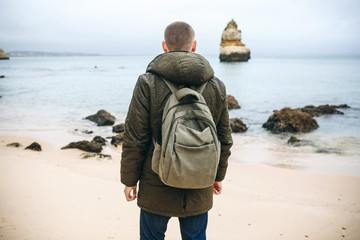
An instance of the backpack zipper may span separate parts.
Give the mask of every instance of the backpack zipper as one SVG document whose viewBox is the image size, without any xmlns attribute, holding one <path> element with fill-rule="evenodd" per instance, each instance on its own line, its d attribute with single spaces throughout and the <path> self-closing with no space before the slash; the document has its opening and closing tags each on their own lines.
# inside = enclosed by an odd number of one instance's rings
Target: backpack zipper
<svg viewBox="0 0 360 240">
<path fill-rule="evenodd" d="M 180 103 L 176 104 L 169 108 L 167 112 L 166 113 L 166 117 L 162 120 L 162 124 L 163 124 L 167 117 L 169 112 L 174 108 L 178 106 L 190 104 L 197 103 L 202 104 L 207 106 L 207 104 L 203 102 L 199 101 L 194 101 L 196 102 L 186 103 Z"/>
</svg>

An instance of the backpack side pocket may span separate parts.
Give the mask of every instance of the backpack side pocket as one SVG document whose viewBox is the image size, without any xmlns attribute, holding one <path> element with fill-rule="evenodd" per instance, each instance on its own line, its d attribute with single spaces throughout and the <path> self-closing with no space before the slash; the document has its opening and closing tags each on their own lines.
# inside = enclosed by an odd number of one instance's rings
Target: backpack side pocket
<svg viewBox="0 0 360 240">
<path fill-rule="evenodd" d="M 152 169 L 155 173 L 159 174 L 159 168 L 161 153 L 161 145 L 159 145 L 156 141 L 154 144 L 155 149 L 154 147 L 154 149 L 152 157 L 152 166 L 151 164 Z"/>
</svg>

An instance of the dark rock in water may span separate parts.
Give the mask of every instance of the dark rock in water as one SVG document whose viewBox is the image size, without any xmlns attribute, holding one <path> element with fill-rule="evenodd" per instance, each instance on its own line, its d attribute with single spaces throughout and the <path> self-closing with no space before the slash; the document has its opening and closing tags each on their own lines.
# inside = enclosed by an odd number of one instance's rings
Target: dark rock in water
<svg viewBox="0 0 360 240">
<path fill-rule="evenodd" d="M 244 48 L 245 51 L 233 52 L 231 51 L 232 49 L 229 51 L 222 51 L 224 52 L 220 54 L 220 61 L 223 62 L 245 62 L 249 60 L 250 58 L 250 51 L 245 50 L 248 48 Z"/>
<path fill-rule="evenodd" d="M 98 124 L 98 126 L 104 126 L 113 125 L 115 121 L 115 117 L 106 111 L 104 110 L 99 110 L 95 115 L 91 115 L 85 118 Z"/>
<path fill-rule="evenodd" d="M 301 141 L 297 138 L 293 136 L 292 135 L 288 141 L 288 144 L 291 144 L 296 143 Z"/>
<path fill-rule="evenodd" d="M 115 146 L 116 147 L 122 143 L 124 139 L 124 132 L 121 133 L 120 133 L 117 135 L 112 137 L 111 144 Z"/>
<path fill-rule="evenodd" d="M 35 142 L 33 142 L 33 143 L 26 147 L 25 149 L 27 149 L 35 151 L 42 151 L 41 146 L 39 143 Z"/>
<path fill-rule="evenodd" d="M 93 152 L 98 153 L 102 151 L 102 147 L 101 145 L 97 143 L 91 142 L 84 140 L 85 141 L 73 142 L 69 143 L 68 145 L 61 148 L 61 149 L 65 149 L 76 148 L 85 151 L 89 152 Z"/>
<path fill-rule="evenodd" d="M 100 136 L 95 136 L 91 142 L 97 144 L 104 146 L 106 145 L 106 140 Z"/>
<path fill-rule="evenodd" d="M 124 132 L 125 128 L 125 124 L 123 123 L 113 126 L 113 130 L 112 131 L 116 133 L 119 133 Z"/>
<path fill-rule="evenodd" d="M 95 157 L 99 159 L 106 159 L 110 160 L 112 159 L 111 155 L 106 154 L 92 153 L 82 153 L 81 155 L 82 159 L 94 158 Z"/>
<path fill-rule="evenodd" d="M 17 142 L 12 142 L 14 143 L 10 143 L 5 146 L 9 147 L 13 147 L 18 148 L 23 146 L 21 144 Z"/>
<path fill-rule="evenodd" d="M 227 96 L 228 108 L 229 110 L 234 109 L 240 109 L 240 105 L 239 105 L 237 100 L 231 95 L 227 95 L 226 98 Z"/>
<path fill-rule="evenodd" d="M 91 142 L 87 141 L 72 142 L 66 146 L 60 149 L 78 148 L 76 149 L 78 149 L 89 152 L 93 152 L 98 153 L 102 151 L 102 146 L 106 145 L 106 140 L 103 138 L 99 136 L 95 136 Z"/>
<path fill-rule="evenodd" d="M 333 153 L 336 154 L 340 154 L 344 153 L 339 149 L 333 148 L 321 148 L 319 149 L 315 152 L 320 153 L 331 153 L 329 154 Z"/>
<path fill-rule="evenodd" d="M 292 146 L 296 147 L 305 146 L 313 146 L 316 145 L 312 142 L 307 140 L 302 140 L 297 138 L 293 136 L 291 136 L 287 143 Z"/>
<path fill-rule="evenodd" d="M 0 78 L 5 78 L 5 76 L 4 75 L 0 75 Z"/>
<path fill-rule="evenodd" d="M 343 105 L 334 106 L 336 105 L 321 105 L 317 107 L 310 105 L 300 109 L 298 109 L 304 112 L 308 113 L 313 117 L 318 117 L 322 115 L 335 114 L 345 114 L 342 112 L 337 110 L 337 108 L 349 108 L 349 106 L 345 104 L 341 104 Z"/>
<path fill-rule="evenodd" d="M 295 109 L 288 108 L 284 108 L 279 111 L 274 112 L 274 114 L 270 116 L 266 123 L 264 123 L 262 127 L 265 128 L 273 133 L 292 132 L 292 133 L 303 132 L 309 132 L 318 128 L 319 127 L 316 120 L 309 114 Z"/>
<path fill-rule="evenodd" d="M 93 131 L 85 129 L 86 130 L 83 130 L 75 129 L 76 132 L 80 132 L 84 134 L 93 134 Z"/>
<path fill-rule="evenodd" d="M 331 105 L 331 107 L 338 108 L 352 108 L 346 104 L 341 104 L 339 105 Z"/>
<path fill-rule="evenodd" d="M 237 118 L 234 118 L 230 119 L 230 125 L 233 133 L 242 133 L 246 131 L 247 131 L 248 128 L 247 127 L 242 121 L 241 119 Z"/>
</svg>

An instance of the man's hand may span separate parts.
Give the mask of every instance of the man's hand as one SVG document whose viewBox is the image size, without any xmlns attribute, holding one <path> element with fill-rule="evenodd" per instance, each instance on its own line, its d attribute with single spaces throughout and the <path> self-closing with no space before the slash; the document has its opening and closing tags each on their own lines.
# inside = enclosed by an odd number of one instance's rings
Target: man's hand
<svg viewBox="0 0 360 240">
<path fill-rule="evenodd" d="M 137 190 L 137 186 L 136 185 L 132 187 L 130 187 L 126 186 L 124 190 L 125 196 L 127 201 L 132 201 L 136 199 Z"/>
<path fill-rule="evenodd" d="M 213 187 L 213 193 L 216 195 L 220 195 L 222 191 L 222 182 L 214 182 Z"/>
</svg>

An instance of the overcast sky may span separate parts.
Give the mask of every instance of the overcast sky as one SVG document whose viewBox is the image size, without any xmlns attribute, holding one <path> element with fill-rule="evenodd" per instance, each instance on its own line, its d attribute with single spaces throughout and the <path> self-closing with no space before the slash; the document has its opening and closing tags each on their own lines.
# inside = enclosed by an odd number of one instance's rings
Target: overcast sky
<svg viewBox="0 0 360 240">
<path fill-rule="evenodd" d="M 360 55 L 360 0 L 224 0 L 220 1 L 204 0 L 180 0 L 176 1 L 166 0 L 36 0 L 0 0 L 0 47 L 7 51 L 25 50 L 52 51 L 61 52 L 65 51 L 91 53 L 110 54 L 157 54 L 161 52 L 161 42 L 163 38 L 163 30 L 169 23 L 179 20 L 188 22 L 195 30 L 198 43 L 198 53 L 205 54 L 218 54 L 222 31 L 230 20 L 234 19 L 242 33 L 242 41 L 252 51 L 252 55 L 264 56 L 275 55 Z"/>
</svg>

